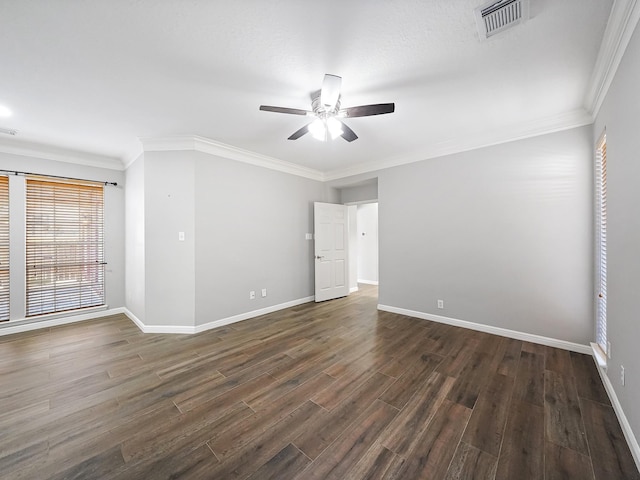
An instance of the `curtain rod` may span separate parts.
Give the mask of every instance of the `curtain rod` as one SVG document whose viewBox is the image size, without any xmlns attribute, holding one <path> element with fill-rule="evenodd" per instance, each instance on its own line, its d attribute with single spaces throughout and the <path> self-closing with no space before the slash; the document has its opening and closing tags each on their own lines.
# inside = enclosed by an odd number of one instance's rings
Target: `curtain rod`
<svg viewBox="0 0 640 480">
<path fill-rule="evenodd" d="M 31 175 L 69 180 L 86 181 L 86 182 L 101 183 L 106 186 L 118 186 L 117 182 L 99 181 L 85 179 L 72 177 L 59 176 L 57 175 L 39 174 L 31 172 L 27 172 L 15 170 L 8 170 L 0 169 L 0 172 L 17 175 Z"/>
</svg>

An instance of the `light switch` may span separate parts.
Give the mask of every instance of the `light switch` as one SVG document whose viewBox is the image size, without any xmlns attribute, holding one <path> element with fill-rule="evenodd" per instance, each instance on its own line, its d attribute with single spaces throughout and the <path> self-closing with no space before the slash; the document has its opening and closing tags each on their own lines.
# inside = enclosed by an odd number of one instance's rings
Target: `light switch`
<svg viewBox="0 0 640 480">
<path fill-rule="evenodd" d="M 313 238 L 313 234 L 311 233 L 306 233 L 305 235 L 305 239 L 308 240 L 312 240 Z"/>
<path fill-rule="evenodd" d="M 185 241 L 185 232 L 179 232 L 178 237 L 179 241 Z"/>
</svg>

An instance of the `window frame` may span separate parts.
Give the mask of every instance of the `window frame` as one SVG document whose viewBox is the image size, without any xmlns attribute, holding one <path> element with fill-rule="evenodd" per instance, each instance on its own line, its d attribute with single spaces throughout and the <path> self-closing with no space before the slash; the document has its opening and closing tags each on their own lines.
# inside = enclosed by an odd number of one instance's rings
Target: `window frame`
<svg viewBox="0 0 640 480">
<path fill-rule="evenodd" d="M 25 180 L 25 242 L 26 246 L 25 261 L 26 273 L 25 318 L 102 306 L 106 305 L 106 291 L 104 249 L 104 183 L 75 181 L 29 175 Z"/>
<path fill-rule="evenodd" d="M 10 208 L 9 185 L 9 179 L 8 175 L 0 175 L 0 322 L 10 321 L 10 301 L 10 259 Z"/>
<path fill-rule="evenodd" d="M 594 286 L 595 296 L 595 336 L 596 344 L 601 350 L 605 358 L 611 355 L 607 335 L 607 180 L 607 138 L 605 129 L 596 143 L 595 160 L 595 206 L 594 210 L 595 216 L 594 220 L 595 232 L 595 282 Z"/>
</svg>

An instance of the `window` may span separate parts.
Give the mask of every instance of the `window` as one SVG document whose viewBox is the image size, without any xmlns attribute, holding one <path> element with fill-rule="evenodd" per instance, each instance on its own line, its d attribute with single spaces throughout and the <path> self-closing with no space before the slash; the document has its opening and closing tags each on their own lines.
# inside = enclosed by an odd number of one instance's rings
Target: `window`
<svg viewBox="0 0 640 480">
<path fill-rule="evenodd" d="M 104 273 L 103 198 L 103 185 L 90 183 L 73 183 L 38 177 L 26 179 L 26 315 L 31 316 L 101 305 L 105 303 Z"/>
<path fill-rule="evenodd" d="M 596 215 L 595 223 L 596 229 L 596 290 L 597 296 L 596 319 L 596 342 L 605 353 L 608 353 L 607 334 L 607 213 L 607 186 L 606 181 L 607 177 L 606 132 L 602 136 L 596 147 L 596 172 L 595 179 L 596 207 L 595 211 Z"/>
<path fill-rule="evenodd" d="M 9 264 L 10 260 L 9 245 L 9 184 L 7 176 L 0 176 L 0 321 L 5 321 L 9 320 L 10 292 L 10 281 Z"/>
</svg>

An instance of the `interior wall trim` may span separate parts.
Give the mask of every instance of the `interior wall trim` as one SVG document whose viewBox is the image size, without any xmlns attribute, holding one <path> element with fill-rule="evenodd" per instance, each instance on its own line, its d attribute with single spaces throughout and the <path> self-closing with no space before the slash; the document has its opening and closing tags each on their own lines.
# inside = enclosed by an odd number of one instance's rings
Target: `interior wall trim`
<svg viewBox="0 0 640 480">
<path fill-rule="evenodd" d="M 468 136 L 463 139 L 447 140 L 430 145 L 427 149 L 406 157 L 358 164 L 346 168 L 323 172 L 242 149 L 199 136 L 191 135 L 140 138 L 144 152 L 161 151 L 197 151 L 266 168 L 323 182 L 336 180 L 356 175 L 370 173 L 388 168 L 473 150 L 589 125 L 593 123 L 592 114 L 581 108 L 573 111 L 514 125 L 510 128 L 483 132 L 473 136 Z"/>
<path fill-rule="evenodd" d="M 124 307 L 123 311 L 138 327 L 144 333 L 160 333 L 183 334 L 191 334 L 200 333 L 212 329 L 235 323 L 267 314 L 313 301 L 315 296 L 310 296 L 275 305 L 212 321 L 204 324 L 193 326 L 163 325 L 147 325 L 139 319 L 131 312 Z"/>
<path fill-rule="evenodd" d="M 105 156 L 47 145 L 11 139 L 0 139 L 0 152 L 3 153 L 36 158 L 93 167 L 120 171 L 124 170 L 124 166 L 121 160 L 117 158 Z"/>
<path fill-rule="evenodd" d="M 324 181 L 332 181 L 356 175 L 369 173 L 385 169 L 431 159 L 511 142 L 581 127 L 593 124 L 593 119 L 591 114 L 582 108 L 573 111 L 518 124 L 505 128 L 488 130 L 477 134 L 430 144 L 426 149 L 405 157 L 358 164 L 346 168 L 329 171 L 324 174 Z"/>
<path fill-rule="evenodd" d="M 417 318 L 469 329 L 529 342 L 581 353 L 591 355 L 592 351 L 590 346 L 548 337 L 517 331 L 473 322 L 416 311 L 380 304 L 376 307 L 380 310 L 400 314 Z"/>
<path fill-rule="evenodd" d="M 307 178 L 318 181 L 324 181 L 323 172 L 253 152 L 222 143 L 203 137 L 192 135 L 182 135 L 159 138 L 140 138 L 144 151 L 197 151 L 261 167 Z"/>
<path fill-rule="evenodd" d="M 640 2 L 636 0 L 614 0 L 608 23 L 605 30 L 591 78 L 589 88 L 585 100 L 585 106 L 594 120 L 596 117 L 611 85 L 623 56 L 640 18 Z"/>
<path fill-rule="evenodd" d="M 124 313 L 124 309 L 121 307 L 118 308 L 96 309 L 83 313 L 62 315 L 58 314 L 53 318 L 41 317 L 44 319 L 39 319 L 36 317 L 26 319 L 14 320 L 4 322 L 0 324 L 0 336 L 42 329 L 79 322 L 85 321 L 108 316 Z"/>
<path fill-rule="evenodd" d="M 178 334 L 193 334 L 195 327 L 191 326 L 169 325 L 147 325 L 128 309 L 127 307 L 123 308 L 123 313 L 140 329 L 142 333 L 155 333 Z"/>
<path fill-rule="evenodd" d="M 593 349 L 592 352 L 597 369 L 604 385 L 606 391 L 610 399 L 614 410 L 619 421 L 625 437 L 628 444 L 638 470 L 640 470 L 640 447 L 629 422 L 625 414 L 613 387 L 605 370 L 602 365 L 598 362 L 595 349 Z"/>
</svg>

